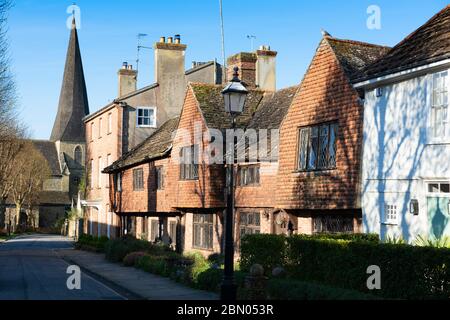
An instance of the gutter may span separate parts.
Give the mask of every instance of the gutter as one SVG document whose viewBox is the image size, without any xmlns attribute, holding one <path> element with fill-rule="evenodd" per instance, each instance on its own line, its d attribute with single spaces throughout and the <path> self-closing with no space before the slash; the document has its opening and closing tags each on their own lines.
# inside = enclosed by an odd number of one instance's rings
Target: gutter
<svg viewBox="0 0 450 320">
<path fill-rule="evenodd" d="M 357 82 L 352 85 L 357 89 L 362 88 L 366 88 L 370 89 L 381 85 L 393 82 L 398 82 L 416 76 L 418 76 L 450 67 L 450 59 L 446 59 L 440 61 L 409 69 L 374 78 L 363 81 Z"/>
</svg>

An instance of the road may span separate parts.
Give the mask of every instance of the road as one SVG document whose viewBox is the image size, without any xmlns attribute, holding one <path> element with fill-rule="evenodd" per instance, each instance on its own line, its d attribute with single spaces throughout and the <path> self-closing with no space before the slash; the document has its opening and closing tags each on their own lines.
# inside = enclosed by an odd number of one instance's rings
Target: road
<svg viewBox="0 0 450 320">
<path fill-rule="evenodd" d="M 98 280 L 82 272 L 81 277 L 81 290 L 69 290 L 66 283 L 71 274 L 66 274 L 69 263 L 58 257 L 54 250 L 72 248 L 72 243 L 66 238 L 60 236 L 44 235 L 29 235 L 16 238 L 0 245 L 0 300 L 124 300 L 124 297 Z"/>
</svg>

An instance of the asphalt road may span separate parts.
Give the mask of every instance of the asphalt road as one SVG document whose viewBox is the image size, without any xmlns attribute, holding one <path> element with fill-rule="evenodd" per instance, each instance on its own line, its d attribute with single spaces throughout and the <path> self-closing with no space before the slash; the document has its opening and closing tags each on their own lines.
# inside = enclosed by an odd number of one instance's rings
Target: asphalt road
<svg viewBox="0 0 450 320">
<path fill-rule="evenodd" d="M 44 235 L 30 235 L 16 238 L 0 245 L 0 300 L 124 300 L 123 296 L 99 281 L 84 273 L 81 273 L 81 289 L 69 290 L 66 283 L 71 274 L 67 274 L 68 263 L 59 257 L 53 250 L 72 248 L 72 243 L 66 238 L 58 236 Z"/>
</svg>

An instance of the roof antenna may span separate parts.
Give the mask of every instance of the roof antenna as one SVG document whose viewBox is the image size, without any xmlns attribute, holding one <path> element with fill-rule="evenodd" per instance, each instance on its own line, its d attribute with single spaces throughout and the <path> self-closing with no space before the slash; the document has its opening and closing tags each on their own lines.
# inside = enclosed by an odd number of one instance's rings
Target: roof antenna
<svg viewBox="0 0 450 320">
<path fill-rule="evenodd" d="M 222 54 L 223 64 L 224 76 L 225 84 L 227 81 L 227 68 L 226 63 L 225 44 L 225 38 L 224 25 L 223 8 L 223 4 L 222 0 L 219 0 L 220 17 L 221 29 L 221 36 Z"/>
<path fill-rule="evenodd" d="M 255 51 L 254 50 L 254 41 L 256 38 L 256 36 L 252 35 L 247 35 L 247 39 L 249 39 L 251 43 L 251 52 Z"/>
<path fill-rule="evenodd" d="M 137 36 L 137 52 L 136 67 L 136 71 L 139 72 L 140 54 L 141 49 L 147 49 L 151 50 L 153 48 L 149 47 L 143 46 L 141 40 L 142 42 L 142 39 L 148 36 L 148 34 L 140 33 Z"/>
</svg>

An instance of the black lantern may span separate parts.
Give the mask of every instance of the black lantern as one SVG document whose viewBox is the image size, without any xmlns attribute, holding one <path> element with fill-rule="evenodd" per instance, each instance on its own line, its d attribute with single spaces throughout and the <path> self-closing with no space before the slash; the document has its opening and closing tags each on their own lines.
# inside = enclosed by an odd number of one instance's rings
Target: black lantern
<svg viewBox="0 0 450 320">
<path fill-rule="evenodd" d="M 247 95 L 248 95 L 248 91 L 241 82 L 239 78 L 239 68 L 235 66 L 234 71 L 233 78 L 230 83 L 226 86 L 222 92 L 224 98 L 225 104 L 225 111 L 233 116 L 236 116 L 242 113 L 243 111 Z"/>
</svg>

